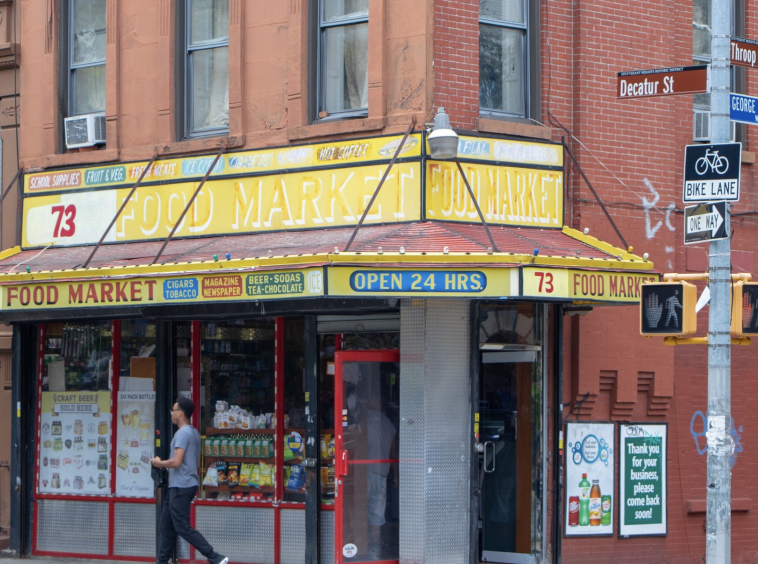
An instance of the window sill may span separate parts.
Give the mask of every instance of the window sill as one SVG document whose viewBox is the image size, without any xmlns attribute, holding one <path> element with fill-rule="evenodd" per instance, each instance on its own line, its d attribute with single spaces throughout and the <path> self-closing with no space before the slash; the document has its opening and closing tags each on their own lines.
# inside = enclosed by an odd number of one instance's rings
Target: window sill
<svg viewBox="0 0 758 564">
<path fill-rule="evenodd" d="M 348 133 L 377 131 L 386 127 L 387 123 L 387 117 L 369 118 L 335 120 L 335 121 L 317 123 L 312 125 L 297 127 L 289 129 L 287 133 L 290 141 L 304 140 Z"/>
<path fill-rule="evenodd" d="M 755 164 L 756 160 L 756 152 L 747 151 L 743 149 L 741 155 L 741 163 L 744 164 L 751 164 L 749 165 Z"/>
<path fill-rule="evenodd" d="M 101 149 L 101 150 L 81 152 L 73 152 L 30 159 L 22 161 L 21 165 L 23 169 L 31 169 L 39 167 L 45 169 L 80 165 L 85 164 L 96 164 L 116 161 L 120 158 L 118 149 Z"/>
<path fill-rule="evenodd" d="M 478 131 L 483 132 L 500 134 L 541 139 L 550 141 L 552 138 L 552 130 L 548 127 L 534 124 L 479 117 L 476 121 L 476 127 Z"/>
<path fill-rule="evenodd" d="M 175 154 L 179 154 L 208 151 L 217 151 L 226 141 L 227 145 L 227 150 L 244 147 L 246 140 L 245 135 L 239 135 L 229 136 L 226 135 L 222 136 L 213 136 L 184 140 L 162 145 L 155 148 L 159 156 Z"/>
</svg>

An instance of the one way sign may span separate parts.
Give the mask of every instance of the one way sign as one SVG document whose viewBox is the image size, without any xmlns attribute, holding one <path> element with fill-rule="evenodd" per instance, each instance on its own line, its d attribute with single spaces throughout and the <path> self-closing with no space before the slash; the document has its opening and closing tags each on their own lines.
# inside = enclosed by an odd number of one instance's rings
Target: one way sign
<svg viewBox="0 0 758 564">
<path fill-rule="evenodd" d="M 729 227 L 727 223 L 724 219 L 726 216 L 726 202 L 714 202 L 685 207 L 685 238 L 684 243 L 688 244 L 728 238 L 729 234 Z"/>
</svg>

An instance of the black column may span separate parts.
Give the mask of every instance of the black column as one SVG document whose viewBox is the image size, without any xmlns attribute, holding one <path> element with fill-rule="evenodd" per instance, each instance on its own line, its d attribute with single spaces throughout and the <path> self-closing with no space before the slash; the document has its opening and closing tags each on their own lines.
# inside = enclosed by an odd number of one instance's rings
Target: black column
<svg viewBox="0 0 758 564">
<path fill-rule="evenodd" d="M 471 299 L 470 306 L 470 362 L 471 400 L 472 440 L 471 445 L 472 451 L 470 469 L 470 488 L 471 494 L 470 517 L 470 549 L 469 560 L 470 564 L 479 564 L 479 520 L 481 491 L 480 474 L 480 456 L 477 449 L 478 438 L 475 433 L 478 428 L 479 400 L 480 359 L 479 344 L 479 302 Z"/>
<path fill-rule="evenodd" d="M 304 380 L 306 419 L 305 434 L 307 438 L 305 442 L 305 455 L 309 465 L 305 467 L 307 490 L 305 495 L 306 511 L 306 545 L 305 564 L 318 564 L 320 560 L 320 500 L 321 496 L 320 467 L 319 415 L 318 410 L 319 402 L 318 361 L 317 318 L 313 315 L 304 317 Z"/>
<path fill-rule="evenodd" d="M 554 389 L 553 440 L 554 444 L 553 489 L 554 510 L 553 535 L 553 551 L 555 564 L 561 564 L 561 548 L 563 523 L 562 514 L 562 480 L 563 472 L 562 451 L 560 447 L 559 438 L 563 428 L 563 323 L 564 309 L 563 304 L 556 304 L 554 308 L 553 347 L 554 361 Z"/>
<path fill-rule="evenodd" d="M 170 321 L 156 321 L 156 341 L 158 345 L 156 349 L 156 381 L 155 426 L 156 432 L 155 441 L 155 455 L 165 459 L 169 458 L 169 452 L 171 429 L 171 420 L 170 409 L 173 405 L 175 399 L 174 372 L 175 359 L 174 340 L 174 324 Z M 158 550 L 159 534 L 158 528 L 160 521 L 163 496 L 166 492 L 166 486 L 155 491 L 156 501 L 156 555 Z"/>
</svg>

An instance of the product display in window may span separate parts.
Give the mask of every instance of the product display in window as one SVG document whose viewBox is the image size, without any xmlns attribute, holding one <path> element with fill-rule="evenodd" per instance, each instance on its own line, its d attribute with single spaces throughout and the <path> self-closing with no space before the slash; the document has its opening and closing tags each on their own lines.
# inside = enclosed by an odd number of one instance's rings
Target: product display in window
<svg viewBox="0 0 758 564">
<path fill-rule="evenodd" d="M 44 356 L 43 391 L 57 392 L 72 391 L 106 391 L 111 389 L 111 376 L 109 368 L 111 357 L 112 331 L 111 322 L 95 322 L 86 324 L 72 323 L 52 323 L 47 325 Z"/>
</svg>

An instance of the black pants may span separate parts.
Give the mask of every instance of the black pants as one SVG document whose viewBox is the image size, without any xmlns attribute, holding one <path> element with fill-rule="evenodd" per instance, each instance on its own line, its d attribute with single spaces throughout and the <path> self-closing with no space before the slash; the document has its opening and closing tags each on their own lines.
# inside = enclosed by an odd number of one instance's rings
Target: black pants
<svg viewBox="0 0 758 564">
<path fill-rule="evenodd" d="M 191 503 L 197 491 L 197 487 L 190 488 L 167 488 L 167 494 L 163 502 L 160 524 L 160 538 L 158 562 L 164 564 L 172 560 L 178 534 L 180 536 L 210 561 L 217 555 L 206 539 L 197 531 L 190 526 L 190 513 Z"/>
</svg>

